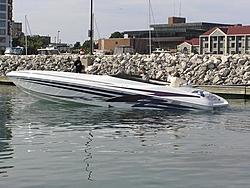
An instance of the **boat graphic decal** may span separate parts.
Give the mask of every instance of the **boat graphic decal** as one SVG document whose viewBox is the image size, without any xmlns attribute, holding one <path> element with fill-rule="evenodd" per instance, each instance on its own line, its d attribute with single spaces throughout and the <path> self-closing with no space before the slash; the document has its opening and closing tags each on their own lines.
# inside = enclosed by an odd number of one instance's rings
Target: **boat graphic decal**
<svg viewBox="0 0 250 188">
<path fill-rule="evenodd" d="M 62 79 L 60 78 L 70 79 L 74 81 L 75 80 L 76 80 L 76 78 L 74 77 L 65 76 L 59 75 L 61 76 L 57 75 L 53 75 L 53 77 L 58 78 Z M 78 80 L 90 82 L 97 82 L 89 79 L 81 78 L 77 78 L 77 81 Z M 109 85 L 113 85 L 107 82 L 102 81 L 98 81 L 98 83 Z M 48 74 L 41 73 L 38 72 L 35 74 L 43 76 L 48 76 Z"/>
<path fill-rule="evenodd" d="M 188 110 L 192 110 L 199 109 L 194 107 L 189 106 L 185 106 L 180 104 L 172 103 L 168 103 L 162 100 L 154 99 L 151 100 L 143 100 L 138 103 L 135 104 L 131 107 L 140 107 L 140 108 L 144 107 L 148 108 L 151 107 L 149 108 L 164 109 L 177 109 Z"/>
<path fill-rule="evenodd" d="M 138 100 L 146 99 L 150 99 L 151 98 L 150 96 L 142 95 L 128 95 L 130 96 L 125 96 L 112 98 L 107 100 L 106 102 L 138 102 Z"/>
</svg>

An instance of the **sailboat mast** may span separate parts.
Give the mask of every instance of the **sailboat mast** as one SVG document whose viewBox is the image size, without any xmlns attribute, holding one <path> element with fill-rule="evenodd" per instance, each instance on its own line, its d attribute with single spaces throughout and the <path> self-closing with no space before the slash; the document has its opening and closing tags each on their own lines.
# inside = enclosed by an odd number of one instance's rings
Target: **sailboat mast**
<svg viewBox="0 0 250 188">
<path fill-rule="evenodd" d="M 151 37 L 152 39 L 151 32 L 151 26 L 150 28 L 151 22 L 151 1 L 149 0 L 149 54 L 151 54 L 152 50 L 152 44 Z"/>
<path fill-rule="evenodd" d="M 27 40 L 28 34 L 28 30 L 29 28 L 29 33 L 31 37 L 32 35 L 28 20 L 27 15 L 25 15 L 25 42 L 26 56 L 28 53 L 28 38 Z"/>
</svg>

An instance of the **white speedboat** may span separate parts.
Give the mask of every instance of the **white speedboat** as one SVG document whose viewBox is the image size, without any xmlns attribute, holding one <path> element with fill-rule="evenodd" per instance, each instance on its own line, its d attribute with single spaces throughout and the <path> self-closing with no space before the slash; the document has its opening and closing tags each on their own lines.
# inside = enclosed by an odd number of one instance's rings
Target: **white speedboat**
<svg viewBox="0 0 250 188">
<path fill-rule="evenodd" d="M 56 46 L 48 46 L 50 47 L 42 48 L 37 50 L 38 52 L 38 54 L 45 55 L 60 55 L 60 52 Z"/>
<path fill-rule="evenodd" d="M 66 72 L 46 71 L 14 71 L 7 74 L 7 75 L 14 84 L 29 94 L 48 100 L 59 101 L 68 101 L 98 106 L 115 107 L 128 108 L 149 109 L 172 110 L 211 110 L 222 107 L 228 106 L 228 102 L 223 98 L 211 93 L 199 90 L 188 86 L 175 88 L 176 87 L 171 87 L 165 82 L 146 82 L 138 78 L 125 75 L 95 75 Z"/>
<path fill-rule="evenodd" d="M 25 48 L 21 47 L 17 46 L 18 47 L 6 47 L 4 54 L 7 56 L 16 55 L 22 55 L 23 53 L 23 49 Z"/>
</svg>

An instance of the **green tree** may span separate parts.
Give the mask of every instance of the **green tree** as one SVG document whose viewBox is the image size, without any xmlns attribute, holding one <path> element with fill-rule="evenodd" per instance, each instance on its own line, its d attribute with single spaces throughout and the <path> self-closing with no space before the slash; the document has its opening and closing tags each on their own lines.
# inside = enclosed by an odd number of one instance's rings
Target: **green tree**
<svg viewBox="0 0 250 188">
<path fill-rule="evenodd" d="M 90 52 L 90 40 L 87 40 L 83 43 L 82 48 L 84 49 L 85 53 L 86 54 Z"/>
<path fill-rule="evenodd" d="M 75 50 L 76 49 L 79 49 L 81 46 L 80 42 L 76 42 L 74 45 Z"/>
<path fill-rule="evenodd" d="M 27 36 L 27 44 L 28 50 L 27 48 L 28 55 L 33 54 L 37 54 L 37 49 L 46 47 L 48 44 L 48 40 L 45 39 L 47 38 L 38 35 L 34 35 L 32 36 Z M 25 37 L 23 34 L 19 39 L 15 41 L 16 45 L 24 47 L 26 47 L 26 42 Z"/>
<path fill-rule="evenodd" d="M 122 32 L 117 31 L 113 33 L 112 33 L 110 37 L 108 38 L 124 38 L 124 33 Z"/>
<path fill-rule="evenodd" d="M 44 38 L 42 38 L 42 37 L 38 35 L 35 35 L 28 38 L 28 49 L 30 53 L 31 54 L 35 54 L 37 53 L 37 49 L 44 47 L 45 47 L 48 45 L 44 46 Z"/>
<path fill-rule="evenodd" d="M 80 42 L 76 42 L 73 47 L 73 51 L 74 53 L 78 53 L 80 49 L 83 49 L 85 54 L 88 54 L 90 51 L 90 40 L 88 40 L 84 41 L 84 42 L 81 46 Z"/>
<path fill-rule="evenodd" d="M 12 46 L 14 47 L 19 46 L 23 46 L 22 42 L 21 44 L 21 39 L 24 38 L 24 33 L 22 33 L 17 37 L 19 38 L 13 38 L 12 41 Z"/>
</svg>

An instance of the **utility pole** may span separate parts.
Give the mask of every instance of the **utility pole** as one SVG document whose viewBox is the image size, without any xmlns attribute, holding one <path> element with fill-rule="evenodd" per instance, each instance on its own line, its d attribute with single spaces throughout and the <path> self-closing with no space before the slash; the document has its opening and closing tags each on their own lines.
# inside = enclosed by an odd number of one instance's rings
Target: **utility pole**
<svg viewBox="0 0 250 188">
<path fill-rule="evenodd" d="M 91 11 L 90 12 L 90 28 L 89 32 L 90 42 L 90 54 L 93 55 L 93 0 L 91 0 L 90 7 Z"/>
<path fill-rule="evenodd" d="M 58 30 L 57 35 L 57 45 L 55 46 L 58 46 L 60 42 L 60 40 L 59 33 L 60 35 L 60 30 Z"/>
<path fill-rule="evenodd" d="M 29 54 L 28 53 L 28 47 L 27 34 L 27 17 L 25 14 L 25 55 Z"/>
<path fill-rule="evenodd" d="M 152 50 L 152 40 L 151 25 L 151 1 L 149 0 L 149 54 L 151 54 Z"/>
</svg>

